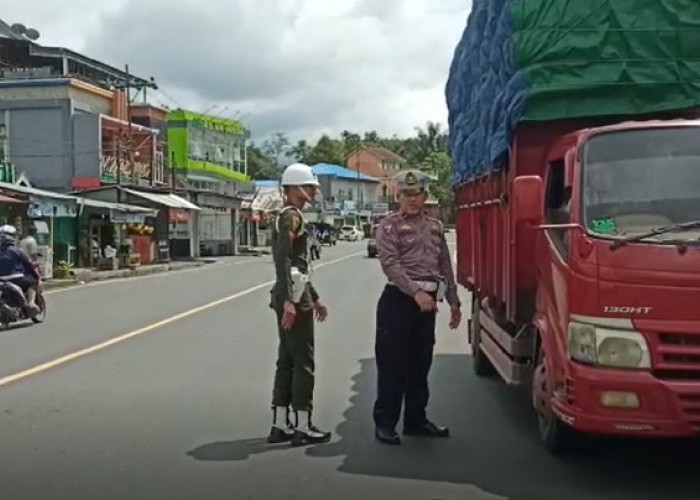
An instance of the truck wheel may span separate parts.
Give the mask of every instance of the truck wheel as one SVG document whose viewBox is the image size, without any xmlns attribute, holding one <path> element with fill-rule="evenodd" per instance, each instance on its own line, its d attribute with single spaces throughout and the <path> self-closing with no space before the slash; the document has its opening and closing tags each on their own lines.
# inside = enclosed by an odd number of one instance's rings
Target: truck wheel
<svg viewBox="0 0 700 500">
<path fill-rule="evenodd" d="M 577 442 L 577 433 L 560 420 L 551 409 L 551 400 L 552 394 L 547 370 L 546 359 L 542 345 L 538 348 L 537 364 L 533 374 L 531 387 L 532 403 L 537 415 L 539 437 L 546 450 L 553 454 L 559 454 L 572 450 Z"/>
<path fill-rule="evenodd" d="M 479 377 L 492 377 L 496 372 L 494 367 L 490 360 L 483 353 L 480 348 L 480 344 L 481 330 L 479 318 L 481 313 L 480 301 L 476 298 L 472 300 L 472 318 L 468 323 L 472 354 L 472 367 L 475 374 Z"/>
</svg>

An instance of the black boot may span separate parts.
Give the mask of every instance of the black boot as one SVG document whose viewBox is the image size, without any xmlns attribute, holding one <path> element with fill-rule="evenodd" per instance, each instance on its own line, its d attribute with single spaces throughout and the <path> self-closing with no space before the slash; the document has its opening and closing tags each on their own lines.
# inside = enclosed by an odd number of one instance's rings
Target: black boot
<svg viewBox="0 0 700 500">
<path fill-rule="evenodd" d="M 271 444 L 276 444 L 290 441 L 294 435 L 294 431 L 289 420 L 289 412 L 288 408 L 278 407 L 273 407 L 273 425 L 266 441 Z"/>
<path fill-rule="evenodd" d="M 393 428 L 377 427 L 375 430 L 375 436 L 378 441 L 384 444 L 393 445 L 400 445 L 401 441 L 399 436 Z"/>
<path fill-rule="evenodd" d="M 444 438 L 448 438 L 450 434 L 448 427 L 440 427 L 429 421 L 425 420 L 421 425 L 404 425 L 404 435 L 409 436 Z"/>
<path fill-rule="evenodd" d="M 320 444 L 329 442 L 331 437 L 331 432 L 323 431 L 320 430 L 313 425 L 311 421 L 311 413 L 303 411 L 294 411 L 294 433 L 291 439 L 291 446 L 299 446 L 307 444 Z"/>
</svg>

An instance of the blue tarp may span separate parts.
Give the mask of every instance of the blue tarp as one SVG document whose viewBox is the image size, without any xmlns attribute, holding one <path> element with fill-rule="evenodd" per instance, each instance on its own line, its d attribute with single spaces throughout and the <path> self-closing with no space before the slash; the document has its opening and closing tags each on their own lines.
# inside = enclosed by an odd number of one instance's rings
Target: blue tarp
<svg viewBox="0 0 700 500">
<path fill-rule="evenodd" d="M 509 146 L 513 130 L 523 112 L 527 91 L 523 76 L 516 64 L 509 7 L 513 0 L 474 0 L 466 28 L 454 54 L 445 91 L 447 104 L 451 154 L 453 163 L 453 184 L 459 184 L 500 169 Z"/>
<path fill-rule="evenodd" d="M 675 110 L 697 109 L 700 105 L 700 0 L 473 0 L 472 11 L 462 38 L 456 48 L 445 91 L 447 101 L 454 184 L 460 184 L 502 168 L 516 126 L 523 121 L 545 121 L 594 117 L 628 117 Z"/>
</svg>

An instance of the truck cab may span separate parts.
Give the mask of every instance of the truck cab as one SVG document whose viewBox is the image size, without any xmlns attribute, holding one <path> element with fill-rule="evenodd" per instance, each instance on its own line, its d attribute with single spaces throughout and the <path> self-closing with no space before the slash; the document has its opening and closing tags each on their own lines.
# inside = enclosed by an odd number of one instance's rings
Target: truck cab
<svg viewBox="0 0 700 500">
<path fill-rule="evenodd" d="M 516 232 L 530 232 L 534 240 L 535 288 L 531 330 L 525 336 L 510 335 L 500 346 L 486 345 L 484 364 L 503 363 L 503 353 L 532 353 L 528 356 L 509 356 L 509 367 L 498 370 L 512 374 L 511 383 L 531 383 L 533 403 L 539 415 L 541 436 L 550 449 L 559 449 L 575 432 L 668 437 L 696 436 L 700 429 L 700 254 L 700 121 L 638 122 L 586 129 L 564 136 L 551 147 L 542 175 L 523 175 L 512 178 L 512 213 Z"/>
</svg>

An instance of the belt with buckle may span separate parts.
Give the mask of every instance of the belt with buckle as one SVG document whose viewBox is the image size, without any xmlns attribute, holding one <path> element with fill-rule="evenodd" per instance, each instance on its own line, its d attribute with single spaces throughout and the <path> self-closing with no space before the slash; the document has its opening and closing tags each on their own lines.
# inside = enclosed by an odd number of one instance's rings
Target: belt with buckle
<svg viewBox="0 0 700 500">
<path fill-rule="evenodd" d="M 438 291 L 438 283 L 433 281 L 429 281 L 411 280 L 416 283 L 421 290 L 430 293 Z M 390 281 L 387 283 L 392 286 L 396 286 L 396 284 Z"/>
</svg>

